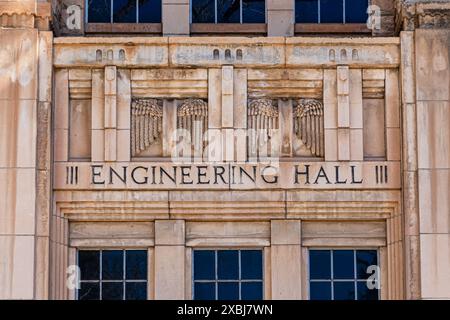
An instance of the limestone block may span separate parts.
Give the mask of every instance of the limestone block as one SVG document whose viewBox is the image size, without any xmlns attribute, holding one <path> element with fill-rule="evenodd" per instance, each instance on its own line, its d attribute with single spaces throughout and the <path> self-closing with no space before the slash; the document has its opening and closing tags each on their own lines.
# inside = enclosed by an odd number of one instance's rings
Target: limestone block
<svg viewBox="0 0 450 320">
<path fill-rule="evenodd" d="M 448 284 L 450 283 L 450 274 L 448 271 L 450 268 L 450 234 L 422 234 L 420 237 L 420 249 L 421 271 L 421 293 L 423 299 L 450 299 L 450 288 Z"/>
<path fill-rule="evenodd" d="M 68 161 L 69 151 L 69 130 L 67 129 L 55 129 L 54 142 L 54 161 Z"/>
<path fill-rule="evenodd" d="M 232 129 L 223 129 L 222 132 L 222 145 L 223 149 L 222 153 L 223 157 L 223 161 L 228 162 L 233 162 L 235 159 L 235 139 L 234 130 Z"/>
<path fill-rule="evenodd" d="M 117 161 L 120 161 L 129 162 L 131 158 L 131 154 L 130 149 L 131 151 L 130 143 L 131 139 L 130 134 L 130 130 L 123 130 L 119 129 L 118 131 L 117 129 Z"/>
<path fill-rule="evenodd" d="M 355 161 L 362 161 L 364 157 L 363 129 L 350 129 L 350 160 Z M 397 147 L 397 149 L 399 149 L 399 145 L 395 147 Z"/>
<path fill-rule="evenodd" d="M 234 90 L 234 74 L 232 66 L 223 66 L 222 69 L 222 104 L 221 102 L 222 108 L 222 128 L 232 128 L 234 123 L 234 98 L 233 94 Z"/>
<path fill-rule="evenodd" d="M 363 116 L 362 85 L 362 73 L 361 69 L 351 69 L 349 72 L 350 79 L 349 83 L 350 89 L 349 87 L 350 111 L 350 127 L 353 129 L 357 128 L 359 129 L 363 129 Z"/>
<path fill-rule="evenodd" d="M 416 80 L 414 68 L 415 63 L 414 32 L 408 31 L 403 31 L 400 33 L 401 47 L 401 61 L 400 70 L 402 94 L 402 102 L 405 103 L 411 104 L 415 103 L 415 80 Z"/>
<path fill-rule="evenodd" d="M 234 128 L 247 128 L 247 69 L 234 69 L 234 77 L 233 75 L 234 83 L 233 94 L 234 102 L 233 100 L 234 106 Z"/>
<path fill-rule="evenodd" d="M 178 245 L 184 245 L 185 241 L 185 224 L 184 220 L 156 220 L 155 223 L 155 245 L 169 245 L 173 246 Z"/>
<path fill-rule="evenodd" d="M 117 128 L 117 97 L 114 95 L 105 95 L 105 102 L 104 106 L 105 114 L 104 113 L 105 120 L 104 127 L 108 129 Z"/>
<path fill-rule="evenodd" d="M 386 128 L 400 128 L 400 98 L 399 75 L 397 70 L 386 69 L 386 73 L 385 88 L 386 112 Z"/>
<path fill-rule="evenodd" d="M 68 69 L 59 69 L 55 71 L 55 82 L 58 86 L 55 86 L 55 104 L 54 108 L 55 118 L 55 129 L 69 129 L 69 92 L 68 73 Z"/>
<path fill-rule="evenodd" d="M 417 96 L 417 100 L 450 100 L 450 92 L 449 88 L 450 82 L 450 73 L 448 72 L 450 64 L 449 59 L 449 30 L 428 30 L 418 29 L 415 34 L 416 70 Z"/>
<path fill-rule="evenodd" d="M 346 161 L 350 160 L 350 129 L 344 128 L 338 128 L 337 131 L 338 144 L 337 147 L 338 160 L 342 161 Z"/>
<path fill-rule="evenodd" d="M 166 99 L 162 102 L 164 103 L 163 110 L 163 157 L 171 157 L 172 153 L 176 146 L 176 134 L 175 134 L 177 127 L 177 104 L 176 100 L 168 100 Z"/>
<path fill-rule="evenodd" d="M 330 129 L 337 128 L 338 121 L 337 118 L 337 75 L 336 70 L 332 70 L 326 69 L 324 72 L 324 78 L 323 83 L 324 91 L 324 96 L 323 100 L 324 104 L 324 114 L 325 112 L 324 121 L 324 125 L 325 129 Z"/>
<path fill-rule="evenodd" d="M 403 152 L 405 167 L 409 170 L 417 170 L 417 135 L 416 137 L 417 129 L 417 125 L 416 104 L 403 104 L 402 108 L 403 118 L 403 137 L 404 145 Z"/>
<path fill-rule="evenodd" d="M 189 2 L 186 1 L 182 2 L 176 2 L 172 0 L 164 0 L 162 6 L 162 15 L 163 35 L 171 36 L 176 35 L 189 35 L 190 29 L 189 21 L 190 17 L 189 11 L 190 9 Z M 174 19 L 175 16 L 178 19 Z"/>
<path fill-rule="evenodd" d="M 291 157 L 293 153 L 293 113 L 292 100 L 283 100 L 283 99 L 279 101 L 280 128 L 279 128 L 281 136 L 281 157 Z"/>
<path fill-rule="evenodd" d="M 89 159 L 91 154 L 91 105 L 90 100 L 71 100 L 70 105 L 70 118 L 69 141 L 69 159 Z"/>
<path fill-rule="evenodd" d="M 270 250 L 271 256 L 271 273 L 272 299 L 299 300 L 301 299 L 301 289 L 302 285 L 301 280 L 301 245 L 272 245 Z"/>
<path fill-rule="evenodd" d="M 301 224 L 300 220 L 271 220 L 271 245 L 301 245 Z"/>
<path fill-rule="evenodd" d="M 93 162 L 97 162 L 104 161 L 105 159 L 105 135 L 104 130 L 92 130 L 91 135 L 91 149 L 91 161 Z"/>
<path fill-rule="evenodd" d="M 364 135 L 363 139 L 364 143 L 364 157 L 369 158 L 384 157 L 386 156 L 385 143 L 385 117 L 384 106 L 385 104 L 383 99 L 364 99 L 363 102 Z"/>
<path fill-rule="evenodd" d="M 53 49 L 52 47 L 53 43 L 53 36 L 52 32 L 48 31 L 40 31 L 39 34 L 39 56 L 38 60 L 39 66 L 39 101 L 44 102 L 52 102 L 52 74 L 53 68 L 52 64 L 53 56 L 52 57 Z"/>
<path fill-rule="evenodd" d="M 176 246 L 160 246 L 156 245 L 154 250 L 155 268 L 154 276 L 155 296 L 155 300 L 172 300 L 174 299 L 181 300 L 185 299 L 185 249 L 184 245 Z"/>
<path fill-rule="evenodd" d="M 130 123 L 131 113 L 130 106 L 131 108 L 131 91 L 130 70 L 126 69 L 119 69 L 117 73 L 117 129 L 131 129 Z"/>
<path fill-rule="evenodd" d="M 350 88 L 349 90 L 350 84 L 350 75 L 348 66 L 338 66 L 337 69 L 337 90 L 338 98 L 337 102 L 338 106 L 337 108 L 338 122 L 338 128 L 348 128 L 350 125 L 350 103 L 349 96 Z"/>
<path fill-rule="evenodd" d="M 386 131 L 386 152 L 387 160 L 390 161 L 400 161 L 401 159 L 401 135 L 400 128 L 387 128 Z"/>
<path fill-rule="evenodd" d="M 420 192 L 418 192 L 420 215 L 420 233 L 450 233 L 450 201 L 449 197 L 450 187 L 450 169 L 444 170 L 419 170 L 418 176 Z"/>
<path fill-rule="evenodd" d="M 450 168 L 450 102 L 426 101 L 426 102 L 417 102 L 417 139 L 418 164 L 419 168 Z"/>
<path fill-rule="evenodd" d="M 325 143 L 325 161 L 334 161 L 338 160 L 338 136 L 337 129 L 325 129 L 325 133 L 324 137 Z"/>
<path fill-rule="evenodd" d="M 0 100 L 0 167 L 34 167 L 36 164 L 36 146 L 37 124 L 37 114 L 36 101 L 30 100 Z"/>
<path fill-rule="evenodd" d="M 385 69 L 363 69 L 362 78 L 364 80 L 369 80 L 367 81 L 376 80 L 385 80 Z"/>
<path fill-rule="evenodd" d="M 290 0 L 266 0 L 267 10 L 294 10 L 294 2 Z"/>
<path fill-rule="evenodd" d="M 92 69 L 92 96 L 91 100 L 92 108 L 92 129 L 104 129 L 105 120 L 104 115 L 104 106 L 105 102 L 104 87 L 104 71 L 101 69 Z"/>
<path fill-rule="evenodd" d="M 221 69 L 209 69 L 208 72 L 208 119 L 208 125 L 209 129 L 218 128 L 222 128 L 222 73 Z"/>
<path fill-rule="evenodd" d="M 104 132 L 105 136 L 105 140 L 104 145 L 105 143 L 105 148 L 104 153 L 105 151 L 105 155 L 104 157 L 105 161 L 116 161 L 117 159 L 117 130 L 115 129 L 105 129 Z"/>
<path fill-rule="evenodd" d="M 0 209 L 2 213 L 0 216 L 0 235 L 7 235 L 16 234 L 27 235 L 33 235 L 35 231 L 35 204 L 36 196 L 35 185 L 31 183 L 35 181 L 37 172 L 33 169 L 3 169 L 0 169 L 0 191 L 2 195 L 0 198 Z"/>
<path fill-rule="evenodd" d="M 267 32 L 268 36 L 286 36 L 286 37 L 294 35 L 294 10 L 292 9 L 285 10 L 281 9 L 276 10 L 272 10 L 268 7 L 267 14 Z"/>
</svg>

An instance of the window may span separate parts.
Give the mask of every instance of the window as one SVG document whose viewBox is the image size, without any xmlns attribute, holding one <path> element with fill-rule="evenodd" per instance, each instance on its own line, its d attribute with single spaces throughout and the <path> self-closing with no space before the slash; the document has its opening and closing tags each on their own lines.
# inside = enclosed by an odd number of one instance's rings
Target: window
<svg viewBox="0 0 450 320">
<path fill-rule="evenodd" d="M 263 281 L 262 250 L 195 250 L 193 260 L 194 269 L 193 273 L 193 295 L 195 300 L 263 300 Z"/>
<path fill-rule="evenodd" d="M 378 259 L 378 255 L 376 250 L 309 250 L 309 291 L 311 300 L 378 300 L 379 296 Z"/>
<path fill-rule="evenodd" d="M 78 253 L 78 265 L 80 269 L 80 288 L 77 292 L 77 296 L 79 300 L 147 300 L 147 250 L 80 250 Z"/>
<path fill-rule="evenodd" d="M 191 0 L 191 17 L 192 23 L 265 23 L 265 0 Z"/>
<path fill-rule="evenodd" d="M 92 23 L 161 23 L 161 0 L 87 0 L 87 22 Z"/>
<path fill-rule="evenodd" d="M 366 23 L 368 17 L 367 10 L 369 4 L 368 0 L 295 0 L 295 17 L 296 23 Z"/>
</svg>

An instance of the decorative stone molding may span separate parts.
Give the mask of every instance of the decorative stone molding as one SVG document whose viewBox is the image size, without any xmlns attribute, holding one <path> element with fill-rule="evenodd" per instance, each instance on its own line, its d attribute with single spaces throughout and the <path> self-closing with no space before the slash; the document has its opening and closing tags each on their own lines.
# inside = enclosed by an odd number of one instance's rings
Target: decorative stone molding
<svg viewBox="0 0 450 320">
<path fill-rule="evenodd" d="M 313 156 L 320 157 L 324 157 L 324 114 L 323 105 L 320 101 L 312 99 L 298 99 L 295 103 L 293 115 L 294 119 L 293 123 L 294 125 L 294 132 L 297 136 L 310 151 Z"/>
<path fill-rule="evenodd" d="M 266 151 L 267 155 L 271 155 L 273 156 L 269 150 L 263 150 L 265 145 L 268 149 L 272 149 L 270 143 L 269 143 L 273 136 L 275 130 L 279 129 L 279 110 L 272 99 L 261 98 L 259 99 L 250 100 L 248 108 L 248 119 L 249 139 L 249 144 L 248 148 L 250 157 L 255 157 Z"/>
<path fill-rule="evenodd" d="M 34 0 L 24 0 L 20 1 L 0 1 L 0 27 L 17 28 L 34 28 L 36 27 L 42 30 L 48 30 L 49 22 L 51 19 L 51 4 L 47 2 L 38 2 Z"/>
<path fill-rule="evenodd" d="M 208 127 L 208 107 L 207 103 L 203 100 L 199 99 L 185 99 L 182 103 L 178 108 L 177 115 L 177 128 L 187 130 L 190 135 L 191 141 L 196 151 L 197 150 L 201 150 L 201 146 L 203 145 L 203 137 Z"/>
<path fill-rule="evenodd" d="M 162 100 L 154 99 L 134 99 L 131 108 L 131 142 L 132 156 L 136 156 L 147 149 L 153 144 L 161 141 L 162 131 L 162 125 L 163 113 Z"/>
<path fill-rule="evenodd" d="M 450 2 L 436 0 L 429 2 L 417 0 L 399 0 L 397 3 L 396 27 L 397 31 L 403 30 L 408 31 L 412 31 L 418 28 L 428 29 L 437 28 L 450 28 Z"/>
</svg>

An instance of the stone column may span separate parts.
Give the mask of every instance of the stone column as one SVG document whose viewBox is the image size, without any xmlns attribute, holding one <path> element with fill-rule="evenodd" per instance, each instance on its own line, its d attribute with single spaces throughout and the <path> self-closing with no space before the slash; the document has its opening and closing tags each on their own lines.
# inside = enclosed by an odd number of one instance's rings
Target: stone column
<svg viewBox="0 0 450 320">
<path fill-rule="evenodd" d="M 180 36 L 189 35 L 190 31 L 190 7 L 189 0 L 162 0 L 162 28 L 164 36 Z"/>
<path fill-rule="evenodd" d="M 48 22 L 50 15 L 50 7 L 49 3 L 32 0 L 22 1 L 0 1 L 0 61 L 0 218 L 0 299 L 30 299 L 39 298 L 44 299 L 48 297 L 48 278 L 50 187 L 50 153 L 49 143 L 50 136 L 51 70 L 52 34 L 42 30 L 48 30 Z"/>
<path fill-rule="evenodd" d="M 296 2 L 293 0 L 266 0 L 267 8 L 267 16 L 268 32 L 268 36 L 294 36 L 295 11 L 294 4 Z"/>
<path fill-rule="evenodd" d="M 155 267 L 154 271 L 155 297 L 156 300 L 185 299 L 185 224 L 184 220 L 160 220 L 155 222 L 155 240 L 154 263 Z"/>
<path fill-rule="evenodd" d="M 301 276 L 301 222 L 298 220 L 273 220 L 271 223 L 271 246 L 270 250 L 271 256 L 271 275 L 272 299 L 277 300 L 277 299 L 298 300 L 302 299 L 301 292 L 302 285 Z"/>
</svg>

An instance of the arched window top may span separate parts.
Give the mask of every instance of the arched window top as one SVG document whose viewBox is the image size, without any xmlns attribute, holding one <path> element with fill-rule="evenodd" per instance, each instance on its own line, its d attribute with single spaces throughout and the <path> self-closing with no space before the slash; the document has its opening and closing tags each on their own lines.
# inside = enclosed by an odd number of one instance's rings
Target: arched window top
<svg viewBox="0 0 450 320">
<path fill-rule="evenodd" d="M 161 0 L 86 0 L 86 8 L 87 22 L 90 23 L 161 23 Z"/>
<path fill-rule="evenodd" d="M 191 22 L 194 23 L 265 23 L 266 18 L 265 7 L 265 0 L 191 0 Z"/>
<path fill-rule="evenodd" d="M 295 19 L 296 23 L 366 23 L 368 17 L 367 10 L 371 0 L 295 0 Z"/>
</svg>

